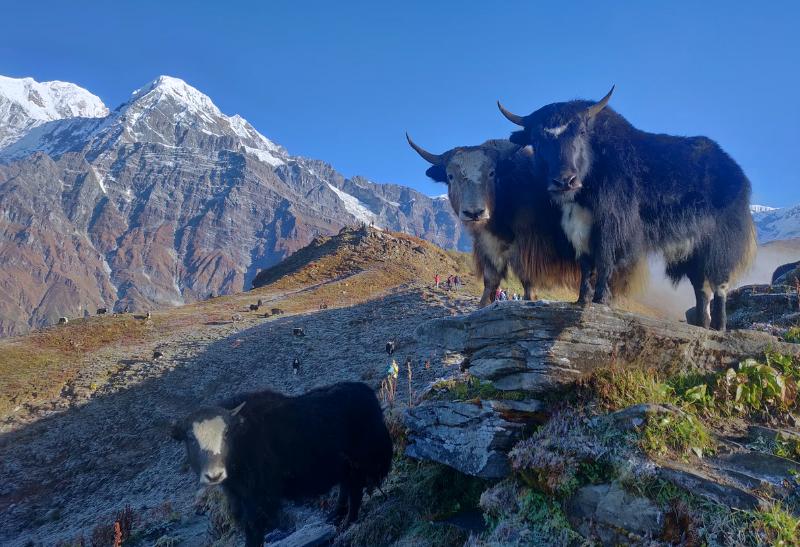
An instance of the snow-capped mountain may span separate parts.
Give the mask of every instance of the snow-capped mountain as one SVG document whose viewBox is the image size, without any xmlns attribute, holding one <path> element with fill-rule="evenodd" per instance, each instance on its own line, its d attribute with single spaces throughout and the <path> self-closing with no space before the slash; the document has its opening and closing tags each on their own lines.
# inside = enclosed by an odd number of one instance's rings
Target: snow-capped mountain
<svg viewBox="0 0 800 547">
<path fill-rule="evenodd" d="M 61 81 L 37 82 L 30 78 L 17 79 L 0 76 L 0 140 L 0 149 L 14 142 L 34 127 L 50 121 L 79 117 L 90 118 L 106 117 L 109 111 L 100 99 L 86 90 L 74 84 Z"/>
<path fill-rule="evenodd" d="M 362 178 L 346 179 L 324 162 L 292 155 L 267 138 L 241 117 L 224 115 L 207 96 L 179 79 L 162 76 L 133 93 L 129 100 L 102 118 L 72 117 L 31 124 L 26 133 L 0 150 L 0 334 L 15 333 L 102 306 L 136 309 L 175 304 L 248 288 L 258 270 L 277 262 L 318 235 L 335 233 L 345 225 L 366 222 L 423 237 L 445 247 L 469 248 L 470 243 L 446 200 L 432 199 L 407 187 L 374 183 Z M 10 121 L 0 114 L 0 127 L 8 127 Z"/>
<path fill-rule="evenodd" d="M 759 206 L 751 206 L 758 236 L 759 243 L 766 243 L 772 241 L 800 238 L 800 205 L 796 206 L 784 208 L 775 208 Z"/>
</svg>

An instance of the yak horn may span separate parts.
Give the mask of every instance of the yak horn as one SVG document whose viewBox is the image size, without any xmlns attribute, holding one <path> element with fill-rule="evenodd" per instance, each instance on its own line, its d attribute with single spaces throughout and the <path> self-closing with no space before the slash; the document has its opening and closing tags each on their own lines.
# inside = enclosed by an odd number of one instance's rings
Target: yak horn
<svg viewBox="0 0 800 547">
<path fill-rule="evenodd" d="M 236 416 L 242 409 L 245 405 L 247 401 L 245 401 L 230 411 L 231 416 Z"/>
<path fill-rule="evenodd" d="M 437 155 L 429 152 L 424 149 L 416 144 L 406 132 L 406 137 L 409 144 L 421 157 L 430 163 L 435 165 L 442 163 L 443 159 L 443 155 Z"/>
<path fill-rule="evenodd" d="M 608 93 L 598 102 L 593 105 L 586 110 L 588 117 L 593 117 L 606 107 L 615 89 L 615 85 L 612 85 L 612 87 Z"/>
<path fill-rule="evenodd" d="M 514 114 L 503 107 L 503 106 L 498 99 L 497 104 L 499 109 L 503 116 L 516 125 L 524 127 L 524 121 L 523 117 Z"/>
</svg>

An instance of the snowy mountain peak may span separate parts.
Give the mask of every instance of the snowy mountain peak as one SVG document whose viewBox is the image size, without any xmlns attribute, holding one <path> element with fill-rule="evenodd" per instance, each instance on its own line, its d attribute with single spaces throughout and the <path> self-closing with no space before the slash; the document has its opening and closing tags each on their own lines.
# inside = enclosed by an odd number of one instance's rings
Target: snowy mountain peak
<svg viewBox="0 0 800 547">
<path fill-rule="evenodd" d="M 179 78 L 162 75 L 136 91 L 132 94 L 131 103 L 139 103 L 143 101 L 152 101 L 157 102 L 166 98 L 171 99 L 175 102 L 186 106 L 195 112 L 204 111 L 211 115 L 218 116 L 222 114 L 209 97 Z"/>
<path fill-rule="evenodd" d="M 110 114 L 104 109 L 101 119 L 68 119 L 37 127 L 45 122 L 34 123 L 0 151 L 0 158 L 6 161 L 22 158 L 40 150 L 55 157 L 67 152 L 76 152 L 84 147 L 92 151 L 91 156 L 96 157 L 120 144 L 149 144 L 184 149 L 227 150 L 246 153 L 257 160 L 275 167 L 285 164 L 288 158 L 288 152 L 265 137 L 239 115 L 229 116 L 222 113 L 209 97 L 179 78 L 162 75 L 132 93 L 130 99 Z"/>
<path fill-rule="evenodd" d="M 773 207 L 755 204 L 751 204 L 753 205 L 750 205 L 750 209 L 751 213 L 763 213 L 777 210 L 777 208 Z"/>
<path fill-rule="evenodd" d="M 800 238 L 800 205 L 783 208 L 772 208 L 766 207 L 759 210 L 754 209 L 755 206 L 751 206 L 753 217 L 757 230 L 759 243 L 765 243 L 770 241 Z"/>
<path fill-rule="evenodd" d="M 97 118 L 107 116 L 109 111 L 100 99 L 86 90 L 72 83 L 58 81 L 38 82 L 31 78 L 13 78 L 0 76 L 0 149 L 18 140 L 34 127 L 50 121 L 72 118 Z"/>
</svg>

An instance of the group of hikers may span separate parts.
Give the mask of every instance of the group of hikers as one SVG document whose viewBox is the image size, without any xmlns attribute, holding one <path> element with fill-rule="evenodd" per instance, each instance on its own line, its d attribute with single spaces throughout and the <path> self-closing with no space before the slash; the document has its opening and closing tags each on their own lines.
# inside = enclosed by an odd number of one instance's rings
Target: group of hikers
<svg viewBox="0 0 800 547">
<path fill-rule="evenodd" d="M 461 277 L 457 275 L 448 275 L 443 285 L 441 281 L 441 276 L 437 273 L 434 277 L 434 282 L 437 289 L 444 285 L 445 290 L 458 290 L 463 284 Z"/>
<path fill-rule="evenodd" d="M 443 287 L 447 290 L 457 290 L 463 286 L 463 281 L 459 275 L 449 275 L 443 283 L 440 275 L 437 273 L 434 277 L 434 284 L 437 289 Z M 509 288 L 497 288 L 495 295 L 495 301 L 509 301 L 507 300 L 517 301 L 522 300 L 522 296 L 517 293 L 509 293 Z"/>
<path fill-rule="evenodd" d="M 515 292 L 509 297 L 508 289 L 504 289 L 498 288 L 495 294 L 495 301 L 505 301 L 510 300 L 517 301 L 522 300 L 522 296 Z"/>
</svg>

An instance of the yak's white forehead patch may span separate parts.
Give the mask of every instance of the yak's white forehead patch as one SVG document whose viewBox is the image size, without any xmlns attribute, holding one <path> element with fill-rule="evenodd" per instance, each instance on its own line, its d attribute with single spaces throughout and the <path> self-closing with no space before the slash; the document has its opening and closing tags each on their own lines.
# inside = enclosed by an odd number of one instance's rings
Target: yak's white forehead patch
<svg viewBox="0 0 800 547">
<path fill-rule="evenodd" d="M 202 450 L 211 452 L 216 455 L 220 454 L 222 450 L 222 445 L 225 432 L 227 426 L 223 418 L 219 416 L 199 422 L 192 423 L 192 431 L 199 445 Z"/>
<path fill-rule="evenodd" d="M 561 135 L 568 127 L 570 122 L 568 122 L 560 126 L 552 128 L 545 128 L 544 131 L 552 136 L 557 137 Z"/>
<path fill-rule="evenodd" d="M 468 151 L 456 155 L 451 162 L 451 166 L 462 175 L 462 177 L 473 182 L 482 182 L 484 174 L 488 172 L 487 166 L 491 160 L 487 155 L 480 151 Z"/>
</svg>

